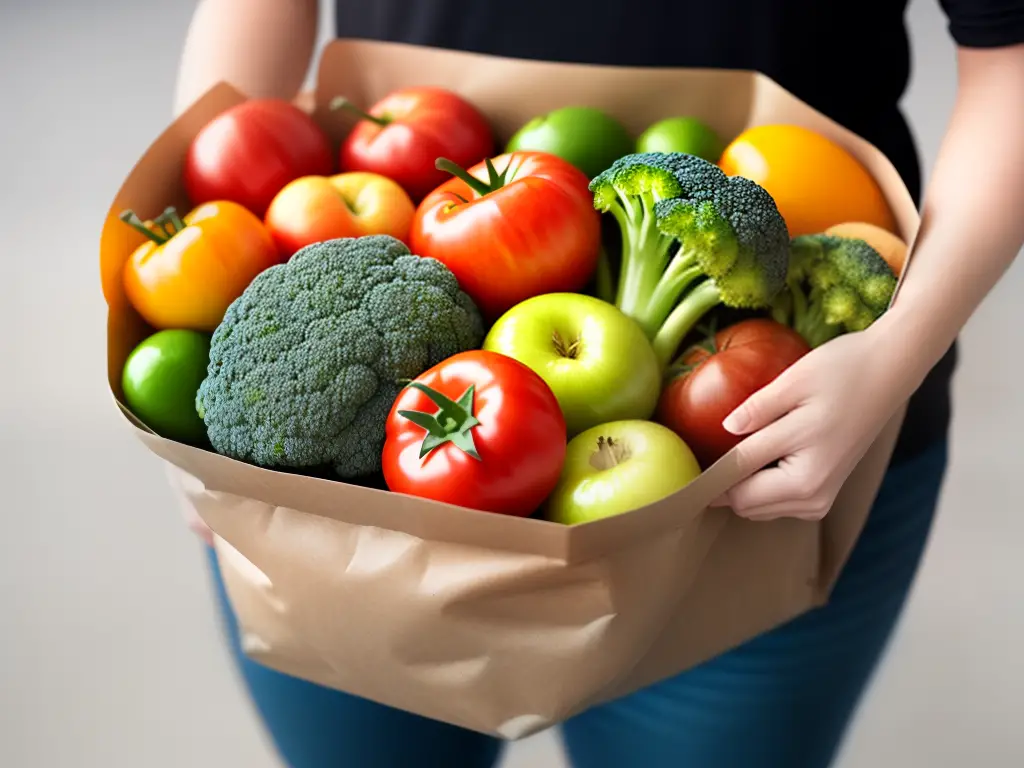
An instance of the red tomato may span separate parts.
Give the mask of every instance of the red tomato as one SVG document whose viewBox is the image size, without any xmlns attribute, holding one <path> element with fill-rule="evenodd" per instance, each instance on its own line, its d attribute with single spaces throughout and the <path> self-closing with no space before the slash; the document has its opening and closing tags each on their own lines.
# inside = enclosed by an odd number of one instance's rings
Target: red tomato
<svg viewBox="0 0 1024 768">
<path fill-rule="evenodd" d="M 287 101 L 274 99 L 253 99 L 234 106 L 214 118 L 195 137 L 189 147 L 184 167 L 184 182 L 188 196 L 195 205 L 214 200 L 229 200 L 240 204 L 262 218 L 275 195 L 287 184 L 297 178 L 310 175 L 330 175 L 334 169 L 334 158 L 328 137 L 310 116 Z"/>
<path fill-rule="evenodd" d="M 707 346 L 697 345 L 686 352 L 681 361 L 684 367 L 671 381 L 662 393 L 655 419 L 675 431 L 690 447 L 703 467 L 707 468 L 736 445 L 742 438 L 726 431 L 721 425 L 725 418 L 751 395 L 769 383 L 810 350 L 805 340 L 793 330 L 772 320 L 758 318 L 743 321 L 719 331 Z"/>
<path fill-rule="evenodd" d="M 449 164 L 438 163 L 456 175 L 429 195 L 418 207 L 410 231 L 410 248 L 416 254 L 441 260 L 455 275 L 464 291 L 470 295 L 487 318 L 492 321 L 516 304 L 539 294 L 580 291 L 596 269 L 601 241 L 601 224 L 585 174 L 567 161 L 550 154 L 535 152 L 516 152 L 488 160 L 466 171 Z"/>
<path fill-rule="evenodd" d="M 389 490 L 483 511 L 529 517 L 556 487 L 565 457 L 567 440 L 565 419 L 553 392 L 538 374 L 512 358 L 494 352 L 475 350 L 455 355 L 422 374 L 398 396 L 388 417 L 382 460 L 384 478 Z"/>
<path fill-rule="evenodd" d="M 346 108 L 362 117 L 341 144 L 340 165 L 342 172 L 367 171 L 382 175 L 397 181 L 416 202 L 446 180 L 448 175 L 434 167 L 438 157 L 446 157 L 464 167 L 481 161 L 493 152 L 494 140 L 490 126 L 483 114 L 468 102 L 449 90 L 431 87 L 415 87 L 396 91 L 375 104 L 366 113 L 358 111 L 345 99 L 335 99 L 331 109 Z"/>
</svg>

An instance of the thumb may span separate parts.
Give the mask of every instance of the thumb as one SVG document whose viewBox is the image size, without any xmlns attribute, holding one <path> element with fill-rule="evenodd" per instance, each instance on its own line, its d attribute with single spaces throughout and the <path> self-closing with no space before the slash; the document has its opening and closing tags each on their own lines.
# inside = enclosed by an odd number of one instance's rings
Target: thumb
<svg viewBox="0 0 1024 768">
<path fill-rule="evenodd" d="M 797 390 L 784 372 L 762 388 L 756 391 L 728 415 L 722 423 L 723 428 L 735 435 L 744 435 L 759 431 L 781 418 L 795 408 L 799 401 Z"/>
</svg>

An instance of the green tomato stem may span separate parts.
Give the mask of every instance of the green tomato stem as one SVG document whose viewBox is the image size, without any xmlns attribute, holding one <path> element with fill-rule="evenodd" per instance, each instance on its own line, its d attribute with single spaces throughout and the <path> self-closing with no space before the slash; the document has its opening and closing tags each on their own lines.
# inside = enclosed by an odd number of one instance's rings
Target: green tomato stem
<svg viewBox="0 0 1024 768">
<path fill-rule="evenodd" d="M 463 181 L 479 195 L 484 196 L 504 186 L 508 167 L 499 175 L 489 158 L 485 161 L 490 181 L 486 182 L 472 175 L 468 171 L 447 158 L 438 158 L 435 162 L 435 167 L 439 170 L 449 173 Z"/>
<path fill-rule="evenodd" d="M 391 121 L 387 118 L 374 116 L 356 107 L 351 101 L 344 97 L 339 96 L 332 99 L 329 105 L 330 111 L 345 110 L 360 118 L 360 119 L 369 121 L 379 126 L 384 127 L 388 125 Z"/>
<path fill-rule="evenodd" d="M 120 214 L 119 219 L 141 233 L 156 244 L 161 245 L 168 241 L 169 237 L 147 226 L 137 215 L 133 210 L 127 209 Z"/>
<path fill-rule="evenodd" d="M 417 411 L 399 410 L 398 414 L 424 429 L 426 433 L 421 444 L 419 456 L 422 458 L 441 445 L 450 442 L 472 458 L 481 460 L 474 443 L 471 429 L 481 423 L 473 414 L 474 385 L 470 385 L 457 401 L 453 401 L 442 393 L 420 382 L 412 381 L 407 386 L 423 393 L 438 407 L 438 411 L 432 414 Z"/>
</svg>

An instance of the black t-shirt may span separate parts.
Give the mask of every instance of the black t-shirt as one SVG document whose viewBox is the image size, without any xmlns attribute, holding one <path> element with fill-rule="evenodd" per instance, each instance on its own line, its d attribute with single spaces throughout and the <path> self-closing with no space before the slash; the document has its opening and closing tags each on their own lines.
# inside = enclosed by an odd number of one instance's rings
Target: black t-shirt
<svg viewBox="0 0 1024 768">
<path fill-rule="evenodd" d="M 374 0 L 370 2 L 337 0 L 337 36 L 402 42 L 520 58 L 633 66 L 702 67 L 759 70 L 820 111 L 870 141 L 891 159 L 916 201 L 920 199 L 920 167 L 912 138 L 898 105 L 911 74 L 909 44 L 904 18 L 907 0 L 585 0 Z M 1024 0 L 935 0 L 948 19 L 950 35 L 963 47 L 993 47 L 1024 42 Z M 894 461 L 907 459 L 946 435 L 950 419 L 950 384 L 956 357 L 955 347 L 944 357 L 912 399 Z"/>
</svg>

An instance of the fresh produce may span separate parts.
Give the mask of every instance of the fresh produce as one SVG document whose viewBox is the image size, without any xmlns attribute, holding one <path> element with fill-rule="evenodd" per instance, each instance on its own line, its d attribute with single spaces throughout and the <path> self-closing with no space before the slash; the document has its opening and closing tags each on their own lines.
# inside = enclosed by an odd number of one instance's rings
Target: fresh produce
<svg viewBox="0 0 1024 768">
<path fill-rule="evenodd" d="M 895 220 L 880 187 L 864 166 L 843 147 L 817 132 L 801 126 L 781 124 L 751 127 L 738 136 L 723 150 L 719 163 L 725 174 L 749 178 L 765 188 L 775 200 L 792 236 L 819 233 L 836 224 L 851 221 L 870 223 L 889 231 L 895 231 Z"/>
<path fill-rule="evenodd" d="M 649 126 L 637 139 L 636 152 L 646 153 L 652 152 L 693 154 L 710 162 L 717 162 L 724 148 L 724 144 L 716 133 L 705 123 L 693 117 L 681 116 L 663 119 Z"/>
<path fill-rule="evenodd" d="M 776 321 L 791 326 L 814 348 L 844 333 L 865 330 L 887 310 L 897 285 L 896 276 L 883 258 L 863 240 L 819 234 L 799 236 L 792 240 L 786 289 L 777 296 L 771 314 Z"/>
<path fill-rule="evenodd" d="M 633 151 L 634 144 L 633 137 L 619 121 L 599 109 L 583 106 L 566 106 L 537 117 L 526 123 L 512 136 L 506 147 L 506 153 L 521 151 L 536 151 L 554 154 L 573 164 L 591 179 L 620 157 Z"/>
<path fill-rule="evenodd" d="M 385 234 L 332 240 L 307 246 L 289 260 L 260 274 L 230 308 L 213 335 L 208 373 L 198 392 L 196 410 L 204 420 L 212 446 L 219 453 L 261 466 L 302 468 L 329 465 L 343 478 L 359 477 L 380 470 L 387 415 L 402 386 L 400 379 L 411 379 L 455 353 L 478 347 L 484 334 L 478 311 L 447 268 L 435 260 L 414 256 L 402 242 Z"/>
<path fill-rule="evenodd" d="M 507 355 L 523 363 L 539 374 L 553 390 L 565 416 L 570 437 L 603 422 L 630 419 L 647 419 L 654 413 L 661 386 L 660 368 L 650 345 L 637 325 L 610 304 L 589 296 L 570 294 L 543 294 L 525 301 L 510 310 L 493 325 L 482 344 L 484 349 Z"/>
<path fill-rule="evenodd" d="M 202 204 L 181 218 L 172 207 L 151 222 L 144 222 L 130 209 L 120 215 L 123 221 L 146 236 L 147 240 L 132 253 L 124 266 L 123 283 L 127 298 L 147 323 L 155 329 L 177 328 L 211 332 L 217 327 L 228 307 L 257 275 L 280 261 L 274 242 L 261 221 L 251 211 L 229 200 Z"/>
<path fill-rule="evenodd" d="M 908 246 L 900 237 L 875 225 L 862 222 L 843 222 L 825 230 L 823 234 L 863 240 L 869 244 L 885 260 L 896 276 L 900 277 L 905 266 L 908 253 Z"/>
<path fill-rule="evenodd" d="M 211 121 L 197 134 L 189 146 L 184 169 L 184 184 L 189 198 L 194 205 L 221 200 L 236 202 L 262 218 L 275 195 L 292 180 L 307 175 L 330 175 L 335 169 L 334 155 L 328 137 L 311 116 L 287 101 L 275 99 L 250 99 L 226 110 Z"/>
<path fill-rule="evenodd" d="M 692 346 L 673 367 L 673 375 L 663 392 L 659 401 L 656 420 L 676 432 L 693 451 L 702 467 L 707 468 L 740 442 L 741 438 L 725 430 L 722 424 L 726 417 L 757 391 L 768 384 L 810 350 L 806 341 L 795 331 L 768 318 L 754 318 L 741 321 L 718 331 L 705 342 Z"/>
<path fill-rule="evenodd" d="M 327 177 L 319 176 L 302 177 L 286 185 L 270 204 L 265 218 L 266 224 L 282 256 L 287 258 L 306 245 L 333 239 L 378 234 L 389 235 L 406 242 L 415 207 L 407 193 L 395 182 L 377 174 L 362 172 L 350 172 Z"/>
<path fill-rule="evenodd" d="M 393 92 L 363 112 L 342 96 L 331 103 L 331 109 L 346 109 L 360 118 L 341 145 L 340 164 L 342 172 L 367 171 L 391 178 L 404 188 L 414 201 L 419 201 L 449 177 L 434 165 L 438 157 L 446 157 L 460 166 L 470 166 L 482 161 L 494 152 L 494 137 L 486 117 L 466 100 L 451 91 L 432 87 L 414 87 Z"/>
<path fill-rule="evenodd" d="M 626 420 L 596 426 L 576 436 L 569 443 L 560 480 L 545 506 L 543 514 L 550 521 L 568 525 L 584 523 L 632 511 L 664 499 L 682 489 L 700 475 L 701 470 L 691 450 L 681 438 L 668 428 L 650 421 Z"/>
<path fill-rule="evenodd" d="M 472 297 L 487 319 L 491 321 L 519 302 L 544 293 L 577 291 L 584 287 L 595 269 L 600 248 L 600 217 L 594 210 L 585 175 L 565 160 L 547 153 L 521 152 L 486 160 L 467 171 L 444 159 L 437 165 L 454 175 L 420 203 L 411 227 L 410 246 L 415 253 L 437 259 L 452 269 L 462 288 Z"/>
<path fill-rule="evenodd" d="M 622 255 L 615 306 L 638 323 L 651 341 L 662 366 L 667 366 L 688 333 L 709 311 L 721 304 L 738 309 L 766 309 L 784 284 L 789 256 L 787 229 L 770 195 L 751 180 L 727 177 L 717 166 L 696 156 L 678 153 L 636 153 L 620 159 L 591 182 L 595 208 L 616 218 L 622 237 Z"/>
<path fill-rule="evenodd" d="M 129 354 L 122 371 L 122 387 L 125 403 L 132 413 L 157 434 L 167 439 L 192 444 L 202 444 L 206 438 L 205 425 L 195 412 L 196 393 L 206 373 L 210 344 L 209 335 L 190 330 L 170 329 L 159 331 L 145 339 Z"/>
<path fill-rule="evenodd" d="M 502 354 L 476 350 L 453 355 L 416 378 L 398 397 L 388 415 L 382 461 L 384 478 L 390 490 L 489 512 L 525 516 L 535 511 L 556 485 L 566 453 L 566 425 L 557 400 L 547 384 L 528 367 Z"/>
</svg>

